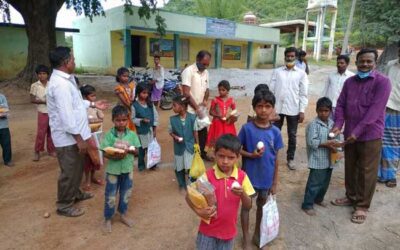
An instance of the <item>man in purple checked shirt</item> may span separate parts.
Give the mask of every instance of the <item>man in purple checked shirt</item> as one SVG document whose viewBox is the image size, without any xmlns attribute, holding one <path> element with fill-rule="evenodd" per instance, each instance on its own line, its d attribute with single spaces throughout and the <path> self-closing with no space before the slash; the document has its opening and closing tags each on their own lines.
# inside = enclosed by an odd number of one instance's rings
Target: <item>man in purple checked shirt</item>
<svg viewBox="0 0 400 250">
<path fill-rule="evenodd" d="M 374 193 L 377 180 L 377 175 L 382 145 L 382 140 L 384 128 L 384 120 L 386 105 L 390 94 L 391 88 L 390 80 L 385 76 L 375 70 L 376 63 L 378 56 L 376 49 L 363 49 L 356 55 L 357 74 L 347 79 L 337 102 L 335 114 L 335 124 L 332 133 L 339 134 L 344 124 L 345 148 L 345 180 L 346 198 L 332 200 L 332 205 L 343 206 L 353 206 L 354 210 L 351 221 L 360 224 L 364 222 Z"/>
</svg>

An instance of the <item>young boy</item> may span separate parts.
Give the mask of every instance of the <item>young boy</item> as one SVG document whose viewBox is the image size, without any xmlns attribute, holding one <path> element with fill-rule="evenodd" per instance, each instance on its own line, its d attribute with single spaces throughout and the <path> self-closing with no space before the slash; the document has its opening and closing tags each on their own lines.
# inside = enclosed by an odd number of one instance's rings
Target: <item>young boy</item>
<svg viewBox="0 0 400 250">
<path fill-rule="evenodd" d="M 234 239 L 237 233 L 236 229 L 237 219 L 237 213 L 241 201 L 244 208 L 251 209 L 251 199 L 249 196 L 253 195 L 255 192 L 246 174 L 236 166 L 239 158 L 241 146 L 240 142 L 237 137 L 230 134 L 224 134 L 216 142 L 215 149 L 216 165 L 212 168 L 208 169 L 202 177 L 209 181 L 215 188 L 215 193 L 217 201 L 217 206 L 200 209 L 195 207 L 186 195 L 186 200 L 188 204 L 197 215 L 206 219 L 211 219 L 210 225 L 202 221 L 200 225 L 196 243 L 196 250 L 210 250 L 221 249 L 228 250 L 233 249 Z M 231 187 L 234 182 L 239 182 L 239 187 Z"/>
<path fill-rule="evenodd" d="M 331 179 L 332 169 L 330 158 L 330 154 L 331 150 L 335 150 L 335 140 L 328 140 L 329 133 L 333 126 L 333 122 L 330 118 L 330 114 L 332 110 L 332 103 L 330 99 L 326 97 L 318 99 L 316 106 L 317 116 L 307 127 L 306 132 L 307 153 L 308 159 L 308 164 L 310 171 L 305 191 L 304 200 L 302 207 L 303 211 L 308 215 L 313 216 L 316 214 L 313 208 L 314 203 L 325 208 L 326 205 L 323 200 L 328 188 Z"/>
<path fill-rule="evenodd" d="M 50 70 L 47 66 L 43 65 L 38 65 L 35 71 L 38 77 L 38 81 L 32 84 L 30 90 L 30 95 L 31 103 L 37 104 L 38 118 L 38 123 L 36 139 L 34 150 L 34 156 L 33 161 L 40 161 L 40 152 L 44 151 L 45 142 L 47 141 L 47 151 L 50 156 L 56 156 L 55 149 L 51 136 L 51 133 L 49 123 L 49 119 L 46 102 L 46 94 L 47 84 L 49 77 Z"/>
<path fill-rule="evenodd" d="M 12 156 L 11 145 L 11 139 L 8 121 L 8 113 L 9 109 L 6 97 L 2 94 L 0 94 L 0 110 L 1 108 L 0 115 L 0 144 L 2 148 L 3 152 L 3 156 L 4 164 L 7 167 L 13 167 L 14 165 L 12 161 L 11 160 Z"/>
<path fill-rule="evenodd" d="M 254 95 L 256 95 L 257 92 L 264 91 L 269 91 L 269 88 L 267 84 L 259 84 L 255 87 L 254 91 Z M 253 121 L 255 119 L 256 115 L 254 110 L 252 106 L 249 109 L 247 120 L 247 122 Z M 279 115 L 277 113 L 276 115 L 275 109 L 271 114 L 269 121 L 272 122 L 279 121 L 280 119 Z"/>
<path fill-rule="evenodd" d="M 279 129 L 271 124 L 269 119 L 274 110 L 275 98 L 273 94 L 269 91 L 260 91 L 255 94 L 252 101 L 252 105 L 256 115 L 255 119 L 245 124 L 241 129 L 238 136 L 242 145 L 241 151 L 243 164 L 242 168 L 247 174 L 257 194 L 256 206 L 257 204 L 256 221 L 253 242 L 259 247 L 260 230 L 260 226 L 262 215 L 262 206 L 266 203 L 268 194 L 275 194 L 277 190 L 278 174 L 278 152 L 283 147 L 283 143 L 281 133 Z M 249 232 L 248 233 L 249 223 L 249 208 L 242 206 L 241 215 L 241 219 L 243 234 L 243 249 L 250 249 Z"/>
<path fill-rule="evenodd" d="M 137 148 L 141 147 L 137 134 L 131 130 L 127 129 L 129 113 L 125 107 L 121 105 L 117 105 L 112 110 L 112 119 L 114 126 L 110 131 L 106 133 L 100 147 L 102 149 L 109 147 L 117 147 L 121 148 L 121 145 L 126 145 L 124 153 L 108 154 L 106 151 L 104 155 L 108 160 L 106 170 L 105 206 L 104 211 L 105 220 L 104 227 L 105 232 L 111 232 L 111 220 L 115 212 L 117 190 L 119 190 L 119 196 L 118 211 L 121 216 L 121 222 L 125 224 L 129 227 L 133 227 L 133 222 L 127 218 L 126 214 L 128 206 L 128 202 L 132 191 L 133 171 L 134 158 L 133 154 L 137 154 Z M 136 148 L 132 148 L 133 145 Z"/>
</svg>

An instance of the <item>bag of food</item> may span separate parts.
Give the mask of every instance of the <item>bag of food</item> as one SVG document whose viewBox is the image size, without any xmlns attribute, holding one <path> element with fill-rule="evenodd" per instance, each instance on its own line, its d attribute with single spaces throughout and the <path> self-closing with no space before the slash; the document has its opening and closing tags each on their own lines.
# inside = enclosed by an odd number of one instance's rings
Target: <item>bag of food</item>
<svg viewBox="0 0 400 250">
<path fill-rule="evenodd" d="M 269 195 L 267 202 L 263 207 L 263 211 L 262 216 L 260 228 L 260 243 L 259 247 L 261 248 L 265 245 L 273 240 L 278 236 L 279 230 L 279 216 L 278 209 L 275 196 L 271 195 Z"/>
<path fill-rule="evenodd" d="M 200 148 L 198 144 L 195 144 L 194 147 L 194 154 L 191 167 L 189 172 L 189 176 L 196 179 L 198 178 L 205 173 L 206 169 L 203 161 L 200 154 Z"/>
<path fill-rule="evenodd" d="M 216 206 L 216 202 L 215 189 L 213 185 L 209 182 L 208 181 L 203 179 L 204 178 L 199 178 L 198 180 L 190 185 L 187 186 L 187 191 L 189 199 L 196 208 L 205 208 L 209 207 Z M 208 224 L 210 223 L 210 219 L 207 219 L 200 217 L 204 222 Z"/>
<path fill-rule="evenodd" d="M 90 158 L 93 164 L 97 166 L 100 166 L 102 163 L 101 155 L 99 154 L 98 143 L 96 143 L 96 137 L 95 139 L 93 134 L 92 136 L 88 141 L 89 146 L 87 151 Z"/>
<path fill-rule="evenodd" d="M 149 144 L 148 146 L 147 159 L 147 166 L 146 166 L 148 169 L 152 167 L 161 162 L 161 148 L 156 139 L 155 137 Z"/>
</svg>

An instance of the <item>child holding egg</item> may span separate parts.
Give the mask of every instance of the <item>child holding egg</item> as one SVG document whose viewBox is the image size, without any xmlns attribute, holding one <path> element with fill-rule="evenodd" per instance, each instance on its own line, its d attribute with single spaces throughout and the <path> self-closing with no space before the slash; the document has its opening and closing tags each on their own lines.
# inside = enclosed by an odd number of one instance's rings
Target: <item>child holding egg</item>
<svg viewBox="0 0 400 250">
<path fill-rule="evenodd" d="M 281 133 L 279 129 L 270 123 L 270 119 L 271 115 L 274 111 L 275 97 L 269 90 L 257 92 L 252 101 L 252 105 L 256 115 L 255 119 L 245 124 L 241 129 L 238 136 L 241 142 L 242 146 L 241 154 L 243 163 L 242 168 L 249 177 L 252 184 L 257 194 L 256 202 L 257 208 L 255 229 L 253 237 L 253 242 L 259 245 L 260 231 L 260 226 L 262 215 L 262 206 L 266 203 L 268 195 L 276 193 L 278 178 L 278 152 L 283 147 L 283 143 Z M 250 248 L 250 239 L 248 230 L 249 226 L 249 209 L 242 207 L 241 216 L 243 235 L 244 239 L 243 242 L 245 250 Z"/>
</svg>

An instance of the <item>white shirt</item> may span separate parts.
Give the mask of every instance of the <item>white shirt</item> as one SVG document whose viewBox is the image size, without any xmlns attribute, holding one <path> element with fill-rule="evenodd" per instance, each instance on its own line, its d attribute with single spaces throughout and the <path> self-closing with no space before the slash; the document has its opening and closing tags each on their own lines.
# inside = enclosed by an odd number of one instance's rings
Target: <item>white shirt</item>
<svg viewBox="0 0 400 250">
<path fill-rule="evenodd" d="M 63 147 L 76 144 L 76 141 L 72 135 L 81 135 L 82 139 L 86 140 L 90 138 L 91 134 L 90 129 L 88 124 L 87 111 L 86 109 L 88 105 L 83 99 L 73 76 L 61 71 L 54 69 L 49 81 L 47 88 L 47 103 L 49 118 L 49 122 L 51 130 L 51 134 L 55 147 Z"/>
<path fill-rule="evenodd" d="M 395 59 L 388 62 L 387 66 L 385 68 L 384 73 L 389 77 L 391 84 L 392 88 L 390 96 L 388 102 L 386 106 L 391 109 L 398 111 L 400 111 L 400 64 L 399 59 Z"/>
<path fill-rule="evenodd" d="M 209 74 L 207 70 L 207 69 L 202 72 L 199 71 L 196 65 L 197 64 L 193 64 L 189 66 L 182 72 L 182 85 L 184 85 L 190 87 L 190 92 L 192 97 L 198 105 L 202 103 L 203 102 L 206 90 L 209 88 Z M 193 114 L 195 113 L 194 109 L 189 104 L 188 108 L 188 112 L 192 113 Z"/>
<path fill-rule="evenodd" d="M 153 80 L 157 81 L 156 82 L 155 85 L 157 89 L 163 89 L 164 85 L 164 69 L 160 64 L 159 69 L 153 69 Z"/>
<path fill-rule="evenodd" d="M 305 72 L 295 66 L 290 70 L 286 66 L 282 66 L 274 70 L 269 86 L 270 90 L 275 94 L 276 100 L 275 108 L 277 114 L 282 114 L 292 116 L 298 115 L 301 111 L 304 113 L 306 108 L 308 104 L 308 87 L 309 81 L 307 76 Z"/>
<path fill-rule="evenodd" d="M 322 92 L 322 96 L 324 97 L 328 97 L 332 102 L 332 106 L 336 108 L 337 100 L 342 90 L 345 81 L 350 77 L 355 75 L 354 73 L 348 70 L 347 70 L 342 74 L 338 73 L 337 71 L 330 74 L 326 83 L 323 91 Z"/>
</svg>

